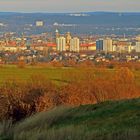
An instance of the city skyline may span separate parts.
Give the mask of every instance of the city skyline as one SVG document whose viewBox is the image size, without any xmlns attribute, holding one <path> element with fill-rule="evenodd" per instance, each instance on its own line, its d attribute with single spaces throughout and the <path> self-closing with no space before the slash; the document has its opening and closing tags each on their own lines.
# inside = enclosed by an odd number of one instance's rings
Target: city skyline
<svg viewBox="0 0 140 140">
<path fill-rule="evenodd" d="M 77 1 L 71 0 L 72 1 L 64 0 L 59 0 L 59 4 L 57 1 L 58 0 L 4 0 L 0 0 L 0 11 L 3 12 L 43 12 L 57 13 L 70 12 L 79 12 L 102 11 L 121 12 L 140 12 L 139 7 L 140 9 L 140 1 L 138 0 L 133 1 L 131 0 L 116 0 L 118 1 L 110 0 L 85 0 L 87 1 L 81 0 L 75 0 Z"/>
</svg>

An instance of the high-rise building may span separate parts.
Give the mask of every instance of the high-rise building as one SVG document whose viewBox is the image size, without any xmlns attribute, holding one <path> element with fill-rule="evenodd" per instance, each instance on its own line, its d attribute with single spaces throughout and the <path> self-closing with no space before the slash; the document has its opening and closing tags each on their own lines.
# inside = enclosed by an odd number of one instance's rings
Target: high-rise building
<svg viewBox="0 0 140 140">
<path fill-rule="evenodd" d="M 140 42 L 136 42 L 136 50 L 135 48 L 136 52 L 140 52 Z"/>
<path fill-rule="evenodd" d="M 108 52 L 113 52 L 113 43 L 112 39 L 106 38 L 108 39 L 104 39 L 103 42 L 103 51 L 107 53 Z"/>
<path fill-rule="evenodd" d="M 40 27 L 44 26 L 44 22 L 42 21 L 36 21 L 36 27 Z"/>
<path fill-rule="evenodd" d="M 57 51 L 63 52 L 61 51 L 66 51 L 66 41 L 65 37 L 58 37 L 56 40 L 57 47 Z"/>
<path fill-rule="evenodd" d="M 79 38 L 75 37 L 71 39 L 70 42 L 70 51 L 77 52 L 79 52 L 80 48 L 80 43 Z"/>
<path fill-rule="evenodd" d="M 103 51 L 103 39 L 100 39 L 96 41 L 96 50 L 99 51 Z"/>
</svg>

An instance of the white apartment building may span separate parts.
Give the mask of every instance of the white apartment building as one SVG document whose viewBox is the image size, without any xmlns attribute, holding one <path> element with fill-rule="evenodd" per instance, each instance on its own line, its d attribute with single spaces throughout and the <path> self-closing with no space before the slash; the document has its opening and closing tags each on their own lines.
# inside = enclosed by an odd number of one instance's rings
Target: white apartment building
<svg viewBox="0 0 140 140">
<path fill-rule="evenodd" d="M 70 51 L 77 52 L 79 52 L 80 48 L 80 43 L 79 38 L 75 37 L 71 39 L 70 42 Z"/>
<path fill-rule="evenodd" d="M 56 40 L 57 47 L 57 51 L 63 52 L 61 51 L 66 51 L 66 38 L 64 37 L 58 37 Z"/>
<path fill-rule="evenodd" d="M 136 52 L 140 52 L 140 42 L 136 42 L 136 47 L 135 48 Z"/>
<path fill-rule="evenodd" d="M 113 47 L 113 43 L 112 39 L 107 38 L 109 39 L 104 39 L 103 42 L 103 51 L 107 52 L 105 53 L 109 52 L 113 52 L 114 51 Z"/>
<path fill-rule="evenodd" d="M 36 27 L 40 27 L 44 26 L 44 22 L 42 21 L 36 21 Z"/>
</svg>

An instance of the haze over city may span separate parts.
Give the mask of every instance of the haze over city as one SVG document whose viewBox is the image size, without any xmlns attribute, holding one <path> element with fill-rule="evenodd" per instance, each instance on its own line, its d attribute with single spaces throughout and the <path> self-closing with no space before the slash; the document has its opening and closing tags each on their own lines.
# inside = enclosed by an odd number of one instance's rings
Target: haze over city
<svg viewBox="0 0 140 140">
<path fill-rule="evenodd" d="M 140 1 L 138 0 L 0 0 L 0 11 L 3 12 L 49 12 L 53 13 L 62 12 L 78 12 L 101 11 L 105 11 L 124 12 L 139 12 L 140 5 Z"/>
</svg>

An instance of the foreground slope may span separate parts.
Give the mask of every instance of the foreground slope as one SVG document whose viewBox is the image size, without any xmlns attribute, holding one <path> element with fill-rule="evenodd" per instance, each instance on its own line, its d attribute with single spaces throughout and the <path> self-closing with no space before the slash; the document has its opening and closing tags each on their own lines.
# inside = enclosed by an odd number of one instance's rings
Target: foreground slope
<svg viewBox="0 0 140 140">
<path fill-rule="evenodd" d="M 107 102 L 99 104 L 93 105 L 89 105 L 77 107 L 62 107 L 56 108 L 48 112 L 43 112 L 29 118 L 18 124 L 13 128 L 12 137 L 14 137 L 14 140 L 86 140 L 127 140 L 133 140 L 131 139 L 140 140 L 140 99 L 134 99 L 132 100 L 121 101 L 111 102 Z"/>
</svg>

